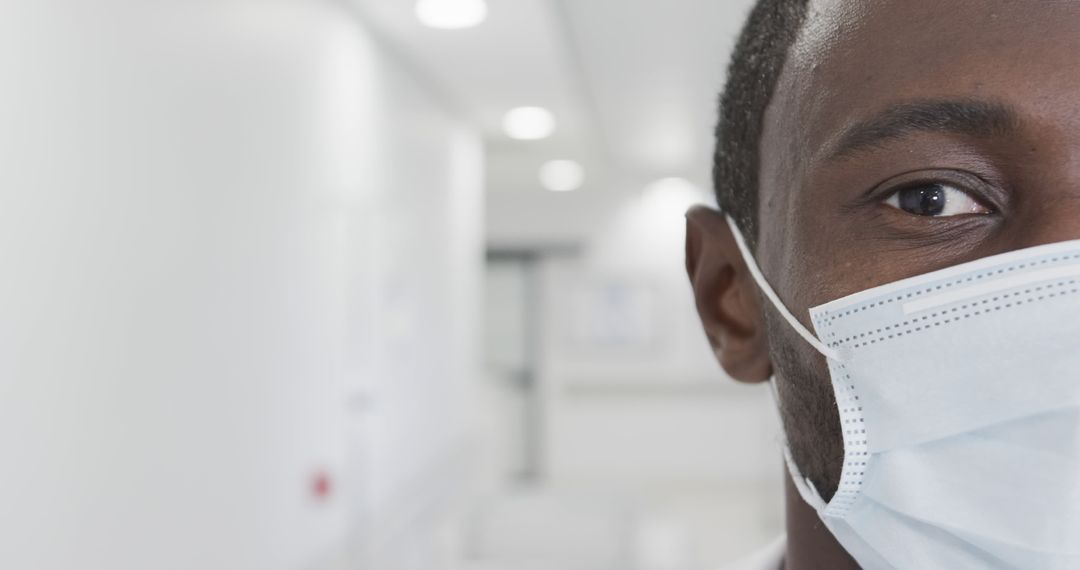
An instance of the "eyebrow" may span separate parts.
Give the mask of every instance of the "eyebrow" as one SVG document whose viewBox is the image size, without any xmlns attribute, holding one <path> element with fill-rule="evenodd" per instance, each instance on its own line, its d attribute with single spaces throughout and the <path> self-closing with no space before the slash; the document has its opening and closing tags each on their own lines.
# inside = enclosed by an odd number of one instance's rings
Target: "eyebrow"
<svg viewBox="0 0 1080 570">
<path fill-rule="evenodd" d="M 954 100 L 922 101 L 895 106 L 844 131 L 829 156 L 829 160 L 839 160 L 914 133 L 936 133 L 957 134 L 980 138 L 988 138 L 1011 135 L 1020 129 L 1019 115 L 1013 107 L 996 102 L 962 99 Z"/>
</svg>

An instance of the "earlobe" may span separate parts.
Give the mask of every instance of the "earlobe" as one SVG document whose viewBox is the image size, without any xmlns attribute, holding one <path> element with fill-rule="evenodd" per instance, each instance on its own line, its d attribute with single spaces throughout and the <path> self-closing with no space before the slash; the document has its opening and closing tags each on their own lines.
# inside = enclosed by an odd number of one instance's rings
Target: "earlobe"
<svg viewBox="0 0 1080 570">
<path fill-rule="evenodd" d="M 721 213 L 706 207 L 696 207 L 687 212 L 686 253 L 686 265 L 696 302 L 697 309 L 707 337 L 721 365 L 730 376 L 739 381 L 753 383 L 767 381 L 773 372 L 768 353 L 768 341 L 757 290 L 742 258 L 730 229 Z"/>
</svg>

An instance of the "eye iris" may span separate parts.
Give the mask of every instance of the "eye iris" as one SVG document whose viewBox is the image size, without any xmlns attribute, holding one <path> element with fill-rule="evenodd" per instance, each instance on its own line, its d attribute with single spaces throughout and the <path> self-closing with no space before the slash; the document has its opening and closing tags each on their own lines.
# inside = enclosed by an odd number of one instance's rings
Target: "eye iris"
<svg viewBox="0 0 1080 570">
<path fill-rule="evenodd" d="M 899 194 L 899 205 L 904 210 L 917 215 L 932 216 L 941 214 L 944 210 L 946 203 L 946 192 L 943 186 L 935 184 L 902 190 Z"/>
</svg>

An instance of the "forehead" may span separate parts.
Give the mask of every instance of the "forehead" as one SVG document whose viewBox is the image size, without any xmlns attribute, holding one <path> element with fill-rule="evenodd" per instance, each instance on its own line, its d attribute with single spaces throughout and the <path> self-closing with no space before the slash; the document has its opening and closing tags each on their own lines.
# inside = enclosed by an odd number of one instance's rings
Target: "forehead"
<svg viewBox="0 0 1080 570">
<path fill-rule="evenodd" d="M 912 101 L 946 99 L 980 99 L 1014 106 L 1022 117 L 1048 130 L 1061 129 L 1068 123 L 1080 128 L 1077 96 L 1080 92 L 1080 2 L 1067 0 L 811 0 L 807 21 L 790 54 L 766 117 L 762 147 L 762 198 L 774 183 L 789 184 L 800 169 L 808 168 L 849 127 L 889 107 Z"/>
</svg>

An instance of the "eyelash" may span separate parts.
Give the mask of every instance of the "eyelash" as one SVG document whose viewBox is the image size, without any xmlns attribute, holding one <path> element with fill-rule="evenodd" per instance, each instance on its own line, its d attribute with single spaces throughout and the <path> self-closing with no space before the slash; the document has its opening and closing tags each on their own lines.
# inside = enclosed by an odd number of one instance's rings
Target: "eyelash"
<svg viewBox="0 0 1080 570">
<path fill-rule="evenodd" d="M 909 217 L 922 218 L 938 218 L 942 216 L 918 216 L 884 204 L 890 197 L 906 190 L 937 185 L 953 188 L 964 193 L 968 197 L 986 209 L 988 214 L 995 215 L 1003 212 L 1008 202 L 1008 194 L 1000 189 L 1001 185 L 988 181 L 997 179 L 996 173 L 989 171 L 981 175 L 965 170 L 941 168 L 937 169 L 932 168 L 905 172 L 893 176 L 877 184 L 867 191 L 858 202 L 850 204 L 849 208 L 884 207 Z"/>
<path fill-rule="evenodd" d="M 914 216 L 940 218 L 968 215 L 986 215 L 995 213 L 995 208 L 990 201 L 956 183 L 941 181 L 912 182 L 895 189 L 891 189 L 881 203 Z M 903 196 L 904 193 L 913 190 L 923 190 L 920 196 L 914 197 L 918 202 L 911 203 L 911 196 Z M 930 210 L 937 209 L 937 212 L 921 213 L 914 211 L 919 209 Z M 966 199 L 971 205 L 954 203 L 960 199 Z M 932 193 L 925 193 L 928 189 Z"/>
</svg>

